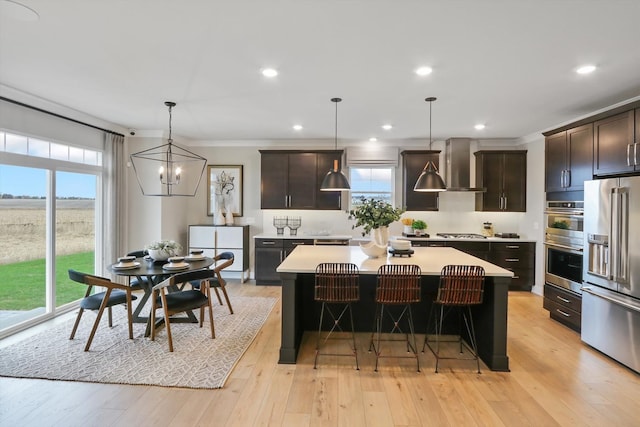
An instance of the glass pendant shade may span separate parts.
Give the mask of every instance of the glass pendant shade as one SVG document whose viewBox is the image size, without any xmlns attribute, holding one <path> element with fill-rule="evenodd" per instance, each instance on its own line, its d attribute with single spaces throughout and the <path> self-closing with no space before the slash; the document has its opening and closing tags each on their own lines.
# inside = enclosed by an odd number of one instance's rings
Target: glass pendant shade
<svg viewBox="0 0 640 427">
<path fill-rule="evenodd" d="M 164 102 L 169 108 L 170 118 L 168 143 L 132 154 L 130 158 L 135 174 L 143 195 L 167 197 L 176 196 L 195 196 L 204 172 L 207 160 L 202 157 L 173 143 L 171 136 L 171 110 L 176 104 L 172 102 Z"/>
<path fill-rule="evenodd" d="M 350 186 L 348 180 L 339 168 L 339 163 L 337 159 L 334 159 L 333 168 L 326 174 L 320 187 L 320 191 L 346 191 L 350 190 Z M 337 104 L 343 100 L 340 98 L 332 98 L 331 101 L 335 103 L 335 148 L 337 152 Z"/>
<path fill-rule="evenodd" d="M 437 167 L 435 165 L 432 161 L 428 161 L 421 174 L 418 178 L 414 186 L 414 191 L 421 192 L 439 192 L 446 191 L 446 186 L 443 179 L 438 173 Z M 431 119 L 432 115 L 432 104 L 437 98 L 433 97 L 429 97 L 424 100 L 430 104 L 429 113 L 429 139 L 430 143 L 429 148 L 431 151 L 432 141 L 431 127 L 432 121 Z"/>
</svg>

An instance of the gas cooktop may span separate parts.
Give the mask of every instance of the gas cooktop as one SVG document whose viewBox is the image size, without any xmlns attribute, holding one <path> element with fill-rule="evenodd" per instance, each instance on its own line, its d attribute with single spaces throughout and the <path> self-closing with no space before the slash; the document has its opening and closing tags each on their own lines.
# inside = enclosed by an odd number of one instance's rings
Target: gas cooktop
<svg viewBox="0 0 640 427">
<path fill-rule="evenodd" d="M 486 239 L 486 236 L 480 235 L 481 234 L 467 233 L 437 233 L 437 236 L 444 237 L 444 238 L 461 239 Z"/>
</svg>

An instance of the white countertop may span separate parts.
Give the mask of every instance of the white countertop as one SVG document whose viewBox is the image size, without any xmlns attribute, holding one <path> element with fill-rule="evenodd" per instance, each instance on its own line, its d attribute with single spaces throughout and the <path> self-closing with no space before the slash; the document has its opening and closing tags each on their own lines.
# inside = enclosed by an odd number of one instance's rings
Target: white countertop
<svg viewBox="0 0 640 427">
<path fill-rule="evenodd" d="M 329 240 L 348 240 L 352 239 L 353 235 L 341 235 L 335 234 L 325 235 L 317 235 L 305 234 L 301 233 L 297 235 L 291 235 L 285 231 L 285 234 L 279 235 L 275 233 L 262 233 L 254 235 L 253 238 L 281 239 L 307 239 L 312 240 L 316 239 Z"/>
<path fill-rule="evenodd" d="M 484 267 L 486 276 L 513 277 L 513 272 L 507 270 L 453 248 L 445 247 L 413 247 L 414 253 L 411 257 L 394 257 L 389 254 L 385 257 L 373 258 L 368 258 L 358 246 L 315 246 L 303 245 L 296 247 L 278 267 L 276 271 L 280 273 L 315 273 L 316 268 L 319 263 L 336 262 L 344 262 L 353 263 L 357 266 L 362 274 L 376 274 L 379 267 L 384 264 L 416 264 L 420 266 L 423 275 L 439 275 L 443 267 L 448 264 L 477 265 Z"/>
</svg>

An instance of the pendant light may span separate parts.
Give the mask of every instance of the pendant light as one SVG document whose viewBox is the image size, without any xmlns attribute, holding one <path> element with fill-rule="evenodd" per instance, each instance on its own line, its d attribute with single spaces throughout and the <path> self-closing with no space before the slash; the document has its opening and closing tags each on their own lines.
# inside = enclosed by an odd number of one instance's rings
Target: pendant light
<svg viewBox="0 0 640 427">
<path fill-rule="evenodd" d="M 423 192 L 437 192 L 446 191 L 446 186 L 442 178 L 438 173 L 437 167 L 435 165 L 432 161 L 428 161 L 414 186 L 414 191 Z M 431 150 L 432 142 L 431 126 L 432 110 L 432 104 L 437 98 L 433 97 L 429 97 L 424 100 L 430 104 L 429 113 L 429 142 L 430 140 L 429 150 Z"/>
<path fill-rule="evenodd" d="M 339 168 L 339 160 L 334 158 L 333 167 L 326 175 L 321 185 L 320 190 L 323 191 L 346 191 L 350 190 L 350 186 L 348 180 Z M 338 103 L 343 100 L 340 98 L 332 98 L 331 101 L 335 103 L 335 149 L 337 152 L 337 136 L 338 116 L 337 109 Z"/>
<path fill-rule="evenodd" d="M 169 136 L 166 144 L 131 154 L 130 158 L 143 195 L 148 196 L 161 196 L 165 197 L 178 196 L 195 196 L 198 187 L 203 175 L 207 161 L 204 157 L 200 156 L 173 143 L 172 134 L 172 109 L 176 106 L 176 102 L 166 101 L 165 103 L 169 111 Z"/>
</svg>

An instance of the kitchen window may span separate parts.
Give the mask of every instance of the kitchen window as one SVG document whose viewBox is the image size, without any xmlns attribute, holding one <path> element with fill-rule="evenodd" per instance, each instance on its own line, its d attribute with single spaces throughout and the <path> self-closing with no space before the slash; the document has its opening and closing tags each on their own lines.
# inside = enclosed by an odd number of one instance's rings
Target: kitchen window
<svg viewBox="0 0 640 427">
<path fill-rule="evenodd" d="M 380 199 L 394 205 L 394 168 L 388 167 L 351 167 L 349 171 L 350 176 L 351 196 L 351 200 L 350 204 L 352 209 L 358 206 L 361 197 Z"/>
</svg>

